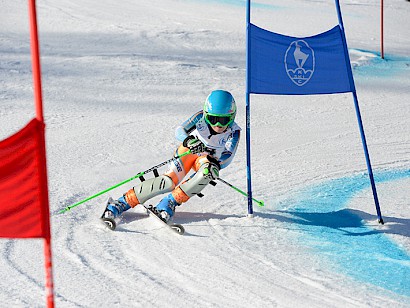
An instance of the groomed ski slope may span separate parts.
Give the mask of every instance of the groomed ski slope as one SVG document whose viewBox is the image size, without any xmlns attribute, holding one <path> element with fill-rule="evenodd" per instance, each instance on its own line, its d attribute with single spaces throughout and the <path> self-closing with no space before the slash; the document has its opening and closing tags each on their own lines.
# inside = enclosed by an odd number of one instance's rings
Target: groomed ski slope
<svg viewBox="0 0 410 308">
<path fill-rule="evenodd" d="M 175 222 L 185 225 L 186 235 L 179 236 L 164 228 L 138 208 L 126 213 L 117 231 L 107 230 L 98 219 L 109 196 L 116 198 L 139 182 L 135 181 L 58 216 L 59 210 L 170 158 L 178 143 L 174 138 L 174 127 L 199 109 L 210 91 L 220 88 L 230 90 L 238 102 L 237 123 L 245 129 L 245 1 L 154 0 L 150 1 L 66 0 L 39 0 L 37 5 L 42 57 L 43 90 L 51 212 L 55 297 L 56 307 L 410 307 L 410 203 L 408 194 L 410 185 L 410 39 L 408 35 L 410 6 L 406 1 L 388 2 L 385 9 L 385 61 L 379 58 L 379 4 L 369 0 L 344 0 L 341 4 L 356 86 L 385 225 L 378 225 L 351 94 L 319 96 L 252 96 L 251 107 L 252 168 L 254 197 L 265 201 L 265 208 L 255 207 L 255 218 L 248 218 L 246 199 L 222 183 L 204 190 L 205 198 L 194 198 L 176 210 Z M 27 7 L 26 1 L 0 1 L 0 139 L 4 139 L 24 126 L 34 115 Z M 0 239 L 0 307 L 43 307 L 45 303 L 42 241 Z M 292 36 L 309 36 L 325 31 L 338 23 L 333 1 L 279 0 L 257 2 L 252 12 L 252 22 L 266 29 Z M 246 189 L 245 131 L 236 157 L 231 166 L 221 172 L 221 177 L 241 189 Z"/>
</svg>

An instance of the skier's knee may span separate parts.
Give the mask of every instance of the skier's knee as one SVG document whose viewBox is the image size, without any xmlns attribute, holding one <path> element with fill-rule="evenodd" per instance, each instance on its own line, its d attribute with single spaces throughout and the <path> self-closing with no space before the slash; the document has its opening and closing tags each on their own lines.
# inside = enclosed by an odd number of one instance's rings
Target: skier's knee
<svg viewBox="0 0 410 308">
<path fill-rule="evenodd" d="M 211 181 L 217 179 L 219 176 L 219 167 L 212 163 L 208 162 L 200 166 L 199 170 L 194 174 L 194 176 L 189 179 L 185 182 L 180 185 L 179 187 L 185 195 L 189 198 L 200 193 Z"/>
<path fill-rule="evenodd" d="M 128 204 L 132 207 L 134 207 L 139 204 L 143 203 L 152 198 L 158 195 L 172 191 L 174 189 L 175 185 L 172 180 L 172 179 L 167 176 L 163 175 L 152 179 L 149 179 L 141 183 L 128 191 L 125 195 L 126 200 Z"/>
</svg>

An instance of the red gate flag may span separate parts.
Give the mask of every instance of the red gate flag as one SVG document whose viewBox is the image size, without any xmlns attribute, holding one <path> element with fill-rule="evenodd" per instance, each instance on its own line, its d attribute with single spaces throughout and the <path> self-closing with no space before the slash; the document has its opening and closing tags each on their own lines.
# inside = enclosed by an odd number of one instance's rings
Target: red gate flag
<svg viewBox="0 0 410 308">
<path fill-rule="evenodd" d="M 46 199 L 48 193 L 42 174 L 44 166 L 42 158 L 41 141 L 44 135 L 44 123 L 36 119 L 32 119 L 25 127 L 15 134 L 0 142 L 0 237 L 13 238 L 49 238 L 48 218 L 48 202 L 41 202 Z"/>
</svg>

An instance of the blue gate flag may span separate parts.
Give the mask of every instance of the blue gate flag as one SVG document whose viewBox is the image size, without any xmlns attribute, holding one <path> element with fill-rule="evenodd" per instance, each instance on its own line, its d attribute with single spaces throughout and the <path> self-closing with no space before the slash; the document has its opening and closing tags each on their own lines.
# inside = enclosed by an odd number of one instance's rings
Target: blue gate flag
<svg viewBox="0 0 410 308">
<path fill-rule="evenodd" d="M 346 46 L 342 36 L 342 28 L 338 25 L 323 33 L 314 36 L 301 38 L 287 36 L 275 33 L 258 27 L 250 23 L 248 28 L 249 34 L 248 50 L 250 66 L 249 92 L 257 94 L 301 95 L 312 94 L 322 94 L 354 92 L 355 88 Z"/>
<path fill-rule="evenodd" d="M 363 147 L 379 223 L 383 224 L 375 183 L 362 121 L 350 63 L 339 0 L 335 1 L 339 24 L 330 30 L 314 36 L 301 38 L 286 36 L 271 32 L 253 25 L 250 21 L 251 13 L 251 0 L 247 0 L 246 22 L 247 28 L 246 93 L 246 147 L 247 167 L 248 215 L 253 216 L 252 198 L 251 163 L 250 147 L 251 143 L 250 130 L 250 94 L 304 95 L 315 94 L 326 94 L 352 92 Z"/>
</svg>

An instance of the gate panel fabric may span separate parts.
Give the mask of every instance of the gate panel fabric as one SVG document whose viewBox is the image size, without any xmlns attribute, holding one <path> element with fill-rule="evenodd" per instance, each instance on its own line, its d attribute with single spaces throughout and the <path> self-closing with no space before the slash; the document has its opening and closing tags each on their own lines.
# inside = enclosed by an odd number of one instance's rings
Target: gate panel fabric
<svg viewBox="0 0 410 308">
<path fill-rule="evenodd" d="M 250 84 L 249 93 L 261 94 L 299 95 L 314 94 L 324 94 L 350 92 L 354 91 L 354 83 L 349 76 L 350 63 L 345 54 L 346 49 L 343 42 L 341 29 L 338 25 L 326 32 L 313 36 L 300 38 L 281 35 L 258 27 L 249 23 L 249 49 L 250 57 L 249 70 Z"/>
<path fill-rule="evenodd" d="M 46 205 L 41 202 L 43 195 L 48 193 L 42 189 L 41 176 L 41 162 L 40 157 L 41 153 L 40 148 L 41 136 L 44 132 L 44 124 L 37 119 L 33 119 L 25 127 L 15 134 L 8 138 L 0 142 L 0 237 L 17 238 L 44 238 L 49 233 L 45 230 L 43 220 L 49 218 L 44 215 Z"/>
</svg>

